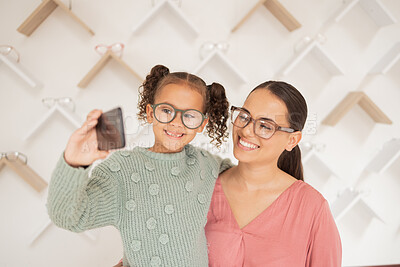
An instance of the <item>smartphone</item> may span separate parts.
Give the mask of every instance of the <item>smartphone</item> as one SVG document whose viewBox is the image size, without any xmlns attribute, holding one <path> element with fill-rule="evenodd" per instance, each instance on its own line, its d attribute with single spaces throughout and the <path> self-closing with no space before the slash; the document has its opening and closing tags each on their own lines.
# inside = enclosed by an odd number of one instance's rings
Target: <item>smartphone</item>
<svg viewBox="0 0 400 267">
<path fill-rule="evenodd" d="M 122 113 L 122 108 L 118 107 L 104 113 L 99 117 L 98 122 L 96 126 L 96 130 L 98 146 L 98 150 L 105 150 L 116 149 L 125 147 L 125 138 L 123 118 Z"/>
</svg>

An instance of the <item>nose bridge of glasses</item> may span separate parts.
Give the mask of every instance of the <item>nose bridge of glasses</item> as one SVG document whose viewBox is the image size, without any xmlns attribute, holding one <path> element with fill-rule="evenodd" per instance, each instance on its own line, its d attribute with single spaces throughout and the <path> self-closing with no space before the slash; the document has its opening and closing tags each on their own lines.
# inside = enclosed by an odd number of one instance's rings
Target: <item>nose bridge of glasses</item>
<svg viewBox="0 0 400 267">
<path fill-rule="evenodd" d="M 185 111 L 183 110 L 174 108 L 174 116 L 172 120 L 171 119 L 171 123 L 177 123 L 177 121 L 180 125 L 184 125 L 183 120 L 183 116 Z"/>
</svg>

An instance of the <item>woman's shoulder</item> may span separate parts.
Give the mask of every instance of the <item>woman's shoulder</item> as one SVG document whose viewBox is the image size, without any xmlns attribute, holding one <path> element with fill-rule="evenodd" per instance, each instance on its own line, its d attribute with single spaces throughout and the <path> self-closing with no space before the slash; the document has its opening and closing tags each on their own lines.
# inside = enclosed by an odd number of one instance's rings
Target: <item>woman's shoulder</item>
<svg viewBox="0 0 400 267">
<path fill-rule="evenodd" d="M 303 181 L 299 180 L 295 182 L 297 185 L 295 191 L 295 193 L 296 199 L 300 201 L 301 203 L 310 207 L 319 208 L 327 201 L 323 195 L 316 189 L 305 181 Z"/>
</svg>

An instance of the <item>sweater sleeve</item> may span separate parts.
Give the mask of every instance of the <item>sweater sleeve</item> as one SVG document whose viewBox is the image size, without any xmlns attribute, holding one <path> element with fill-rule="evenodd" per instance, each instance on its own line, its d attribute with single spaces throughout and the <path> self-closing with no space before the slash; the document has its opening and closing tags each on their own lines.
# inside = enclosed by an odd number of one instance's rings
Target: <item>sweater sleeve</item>
<svg viewBox="0 0 400 267">
<path fill-rule="evenodd" d="M 325 200 L 322 205 L 319 212 L 316 217 L 311 234 L 311 242 L 310 247 L 308 253 L 306 266 L 311 267 L 317 267 L 321 266 L 328 267 L 340 267 L 342 259 L 342 249 L 341 242 L 338 230 L 333 217 L 330 210 L 328 202 Z"/>
<path fill-rule="evenodd" d="M 221 157 L 213 154 L 214 159 L 216 160 L 219 166 L 219 173 L 221 173 L 228 169 L 233 167 L 234 165 L 229 158 L 222 159 Z"/>
<path fill-rule="evenodd" d="M 52 174 L 49 189 L 48 199 L 46 204 L 49 216 L 53 223 L 59 227 L 75 232 L 80 232 L 91 229 L 109 225 L 113 225 L 117 227 L 118 217 L 118 183 L 113 177 L 98 168 L 94 168 L 89 178 L 89 168 L 85 169 L 81 167 L 77 168 L 72 167 L 65 162 L 63 152 Z"/>
</svg>

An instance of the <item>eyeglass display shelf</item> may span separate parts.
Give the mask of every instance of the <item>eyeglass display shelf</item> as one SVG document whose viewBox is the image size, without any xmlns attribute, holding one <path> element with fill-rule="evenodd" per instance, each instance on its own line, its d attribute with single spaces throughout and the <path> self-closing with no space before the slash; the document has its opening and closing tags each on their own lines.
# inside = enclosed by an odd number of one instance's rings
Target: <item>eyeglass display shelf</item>
<svg viewBox="0 0 400 267">
<path fill-rule="evenodd" d="M 15 61 L 10 59 L 5 55 L 0 54 L 0 60 L 3 62 L 11 69 L 20 77 L 30 86 L 33 88 L 41 88 L 42 84 L 35 79 L 21 64 Z"/>
<path fill-rule="evenodd" d="M 84 28 L 92 35 L 96 34 L 91 29 L 71 11 L 64 3 L 59 0 L 44 0 L 19 27 L 17 31 L 29 37 L 40 25 L 58 6 L 64 11 Z"/>
<path fill-rule="evenodd" d="M 394 16 L 390 14 L 389 10 L 382 4 L 380 0 L 352 0 L 350 1 L 346 1 L 343 7 L 335 18 L 335 22 L 339 22 L 352 8 L 358 4 L 362 7 L 367 14 L 373 19 L 376 24 L 381 27 L 389 25 L 397 22 Z"/>
<path fill-rule="evenodd" d="M 31 137 L 37 132 L 39 128 L 43 126 L 47 120 L 49 120 L 50 117 L 57 112 L 61 114 L 68 121 L 74 126 L 77 128 L 81 127 L 81 121 L 76 114 L 71 111 L 67 108 L 64 107 L 57 103 L 55 103 L 53 107 L 51 107 L 48 111 L 36 125 L 28 132 L 24 138 L 25 141 L 29 139 Z"/>
<path fill-rule="evenodd" d="M 366 168 L 368 171 L 378 173 L 380 174 L 386 171 L 400 156 L 400 139 L 393 139 L 385 143 L 381 149 L 376 155 L 369 163 Z"/>
<path fill-rule="evenodd" d="M 133 27 L 132 28 L 132 33 L 136 33 L 141 29 L 159 13 L 164 9 L 168 8 L 169 9 L 185 24 L 192 33 L 196 36 L 198 35 L 198 30 L 182 11 L 177 6 L 177 5 L 169 0 L 163 0 L 155 6 L 138 24 Z"/>
<path fill-rule="evenodd" d="M 335 126 L 354 106 L 358 104 L 376 123 L 388 124 L 392 124 L 392 122 L 386 114 L 362 91 L 355 91 L 349 93 L 329 114 L 321 123 L 330 126 Z"/>
<path fill-rule="evenodd" d="M 34 233 L 30 239 L 29 244 L 30 246 L 34 244 L 44 233 L 48 228 L 49 230 L 50 226 L 54 225 L 52 221 L 49 219 L 47 219 L 45 223 Z M 82 234 L 86 236 L 90 239 L 94 241 L 98 240 L 97 239 L 97 234 L 96 236 L 93 232 L 87 231 L 82 232 Z"/>
<path fill-rule="evenodd" d="M 393 66 L 400 61 L 400 42 L 398 42 L 373 66 L 369 72 L 369 74 L 384 74 L 388 73 Z"/>
<path fill-rule="evenodd" d="M 322 48 L 318 41 L 313 40 L 301 51 L 297 54 L 291 62 L 281 71 L 280 75 L 285 76 L 289 74 L 306 56 L 310 54 L 314 56 L 332 75 L 341 75 L 344 73 L 341 69 Z"/>
<path fill-rule="evenodd" d="M 21 177 L 26 182 L 38 192 L 40 192 L 45 188 L 48 186 L 47 182 L 41 177 L 28 165 L 25 162 L 18 158 L 16 160 L 10 161 L 3 157 L 3 158 L 0 159 L 0 171 L 6 165 L 9 167 Z"/>
<path fill-rule="evenodd" d="M 365 209 L 369 214 L 372 218 L 376 218 L 383 222 L 384 221 L 369 205 L 364 199 L 365 193 L 357 191 L 353 189 L 348 187 L 334 200 L 330 206 L 331 210 L 336 222 L 340 220 L 353 208 L 358 204 L 363 205 Z"/>
<path fill-rule="evenodd" d="M 260 7 L 263 5 L 266 8 L 282 23 L 284 27 L 291 32 L 301 27 L 301 25 L 291 13 L 277 0 L 260 0 L 232 29 L 231 31 L 234 32 L 247 20 L 248 20 L 251 15 Z"/>
<path fill-rule="evenodd" d="M 246 77 L 244 77 L 241 73 L 226 57 L 223 53 L 216 49 L 214 51 L 210 52 L 210 53 L 200 64 L 200 65 L 193 70 L 193 73 L 197 74 L 209 64 L 212 64 L 213 59 L 214 60 L 218 60 L 228 68 L 242 83 L 246 83 L 247 81 Z"/>
<path fill-rule="evenodd" d="M 331 167 L 321 156 L 320 153 L 313 148 L 309 149 L 304 149 L 306 148 L 302 147 L 303 157 L 302 155 L 302 160 L 303 164 L 308 164 L 313 165 L 310 167 L 314 166 L 319 169 L 321 173 L 320 177 L 324 177 L 324 178 L 328 179 L 331 177 L 339 177 L 335 171 Z"/>
<path fill-rule="evenodd" d="M 86 75 L 83 79 L 79 82 L 78 87 L 82 88 L 86 88 L 87 86 L 93 79 L 103 68 L 109 61 L 109 60 L 113 59 L 127 70 L 133 75 L 141 81 L 144 79 L 136 72 L 131 68 L 119 57 L 113 52 L 109 50 L 101 57 L 101 58 L 96 64 Z"/>
</svg>

